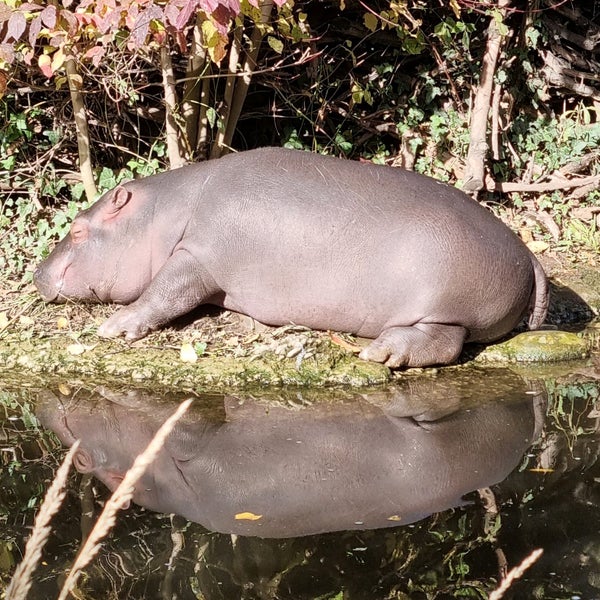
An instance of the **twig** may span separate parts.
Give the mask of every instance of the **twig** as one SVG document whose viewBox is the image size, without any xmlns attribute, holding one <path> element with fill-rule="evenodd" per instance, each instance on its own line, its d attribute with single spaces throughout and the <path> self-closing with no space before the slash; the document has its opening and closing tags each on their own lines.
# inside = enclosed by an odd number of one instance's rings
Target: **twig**
<svg viewBox="0 0 600 600">
<path fill-rule="evenodd" d="M 521 564 L 511 570 L 506 577 L 502 581 L 499 587 L 490 594 L 488 600 L 500 600 L 515 580 L 521 577 L 527 569 L 533 565 L 540 557 L 544 550 L 540 548 L 535 550 L 521 562 Z"/>
<path fill-rule="evenodd" d="M 177 422 L 188 409 L 193 399 L 188 399 L 181 404 L 173 415 L 161 426 L 152 440 L 147 447 L 135 460 L 123 479 L 106 504 L 104 509 L 84 545 L 80 551 L 62 588 L 58 600 L 65 600 L 75 585 L 83 568 L 91 561 L 100 549 L 100 542 L 108 533 L 115 524 L 117 511 L 126 504 L 133 497 L 134 487 L 145 471 L 148 465 L 152 463 L 162 448 L 167 437 Z"/>
<path fill-rule="evenodd" d="M 579 179 L 551 181 L 546 183 L 538 183 L 530 184 L 515 182 L 496 182 L 490 178 L 486 180 L 485 187 L 487 191 L 508 193 L 515 192 L 522 192 L 526 193 L 535 192 L 546 192 L 576 188 L 593 184 L 600 182 L 600 174 Z"/>
<path fill-rule="evenodd" d="M 76 441 L 67 454 L 57 472 L 51 485 L 46 494 L 39 512 L 36 518 L 31 536 L 26 545 L 24 558 L 16 569 L 6 592 L 5 600 L 18 600 L 25 599 L 32 583 L 31 578 L 33 572 L 40 561 L 43 548 L 51 532 L 50 521 L 60 508 L 66 493 L 65 485 L 74 455 L 77 451 L 79 446 L 79 441 Z"/>
</svg>

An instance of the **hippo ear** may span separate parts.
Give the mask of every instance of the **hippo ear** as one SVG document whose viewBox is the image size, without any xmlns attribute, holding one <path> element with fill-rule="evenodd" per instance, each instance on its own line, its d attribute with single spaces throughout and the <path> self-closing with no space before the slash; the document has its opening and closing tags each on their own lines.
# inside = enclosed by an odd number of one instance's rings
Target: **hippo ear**
<svg viewBox="0 0 600 600">
<path fill-rule="evenodd" d="M 113 189 L 109 198 L 109 202 L 105 214 L 105 219 L 111 219 L 128 203 L 132 195 L 130 191 L 123 186 L 120 185 Z"/>
</svg>

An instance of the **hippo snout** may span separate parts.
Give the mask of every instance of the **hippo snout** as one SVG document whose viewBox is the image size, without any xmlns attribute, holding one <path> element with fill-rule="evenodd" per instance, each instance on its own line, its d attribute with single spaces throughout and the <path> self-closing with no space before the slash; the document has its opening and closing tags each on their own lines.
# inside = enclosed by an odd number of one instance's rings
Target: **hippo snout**
<svg viewBox="0 0 600 600">
<path fill-rule="evenodd" d="M 62 280 L 51 276 L 48 269 L 47 270 L 42 263 L 35 271 L 33 277 L 33 281 L 41 296 L 45 302 L 59 302 L 63 301 L 59 293 L 62 286 Z"/>
</svg>

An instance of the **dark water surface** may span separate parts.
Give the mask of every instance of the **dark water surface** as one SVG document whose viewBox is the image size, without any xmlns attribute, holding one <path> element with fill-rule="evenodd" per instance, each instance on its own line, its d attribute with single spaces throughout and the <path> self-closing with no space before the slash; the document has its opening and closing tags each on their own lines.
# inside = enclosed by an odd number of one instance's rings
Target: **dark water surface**
<svg viewBox="0 0 600 600">
<path fill-rule="evenodd" d="M 163 422 L 184 398 L 195 396 L 193 405 L 171 434 L 159 456 L 136 486 L 133 505 L 121 512 L 116 526 L 79 583 L 78 598 L 254 598 L 293 599 L 484 598 L 496 587 L 501 567 L 514 567 L 534 549 L 544 548 L 543 556 L 510 591 L 513 598 L 600 598 L 600 474 L 598 466 L 600 382 L 577 376 L 527 379 L 507 369 L 467 370 L 444 369 L 434 376 L 410 376 L 397 385 L 363 392 L 297 389 L 224 395 L 172 394 L 59 381 L 42 385 L 0 381 L 0 589 L 4 589 L 21 557 L 37 508 L 69 444 L 81 440 L 67 494 L 34 581 L 30 598 L 55 598 L 66 571 L 111 492 Z"/>
</svg>

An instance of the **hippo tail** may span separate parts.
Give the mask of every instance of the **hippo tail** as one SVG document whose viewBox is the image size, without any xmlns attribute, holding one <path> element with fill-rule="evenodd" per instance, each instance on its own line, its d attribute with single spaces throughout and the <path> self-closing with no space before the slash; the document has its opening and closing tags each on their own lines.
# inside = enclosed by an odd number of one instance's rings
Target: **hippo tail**
<svg viewBox="0 0 600 600">
<path fill-rule="evenodd" d="M 549 289 L 547 277 L 542 267 L 536 258 L 532 254 L 532 264 L 534 271 L 534 286 L 531 297 L 530 304 L 530 315 L 528 324 L 530 329 L 534 330 L 539 328 L 546 318 L 549 302 Z"/>
</svg>

